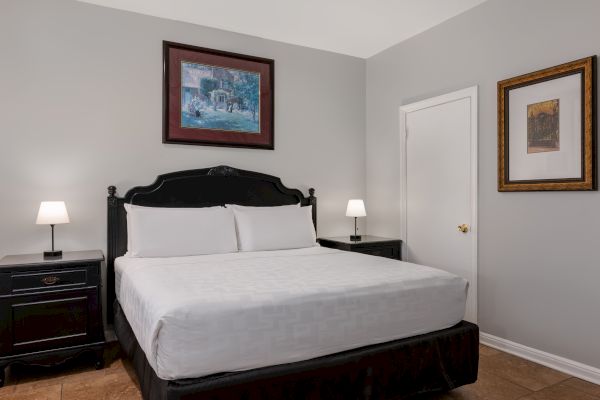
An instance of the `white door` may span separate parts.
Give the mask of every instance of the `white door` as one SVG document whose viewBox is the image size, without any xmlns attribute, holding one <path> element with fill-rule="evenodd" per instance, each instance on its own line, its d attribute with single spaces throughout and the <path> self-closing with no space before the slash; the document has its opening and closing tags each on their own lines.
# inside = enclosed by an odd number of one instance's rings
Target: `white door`
<svg viewBox="0 0 600 400">
<path fill-rule="evenodd" d="M 405 259 L 411 262 L 442 269 L 460 276 L 470 281 L 465 320 L 477 322 L 477 86 L 467 89 L 400 107 L 401 149 L 402 228 Z"/>
</svg>

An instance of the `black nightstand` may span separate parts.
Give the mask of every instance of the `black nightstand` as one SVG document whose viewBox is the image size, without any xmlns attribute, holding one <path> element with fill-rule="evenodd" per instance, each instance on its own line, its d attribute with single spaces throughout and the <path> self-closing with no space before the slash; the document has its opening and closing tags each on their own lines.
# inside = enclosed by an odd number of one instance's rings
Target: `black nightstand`
<svg viewBox="0 0 600 400">
<path fill-rule="evenodd" d="M 65 252 L 61 258 L 45 260 L 41 254 L 13 255 L 2 258 L 0 264 L 0 388 L 4 383 L 4 368 L 14 362 L 39 365 L 52 365 L 59 364 L 84 352 L 94 352 L 96 356 L 96 368 L 103 368 L 104 332 L 102 318 L 101 275 L 100 266 L 104 258 L 102 251 L 81 251 L 77 252 Z"/>
<path fill-rule="evenodd" d="M 398 239 L 393 239 L 367 235 L 362 235 L 362 241 L 352 241 L 348 236 L 338 237 L 319 238 L 318 241 L 321 246 L 343 250 L 385 257 L 398 260 L 401 260 L 401 247 L 402 241 Z"/>
</svg>

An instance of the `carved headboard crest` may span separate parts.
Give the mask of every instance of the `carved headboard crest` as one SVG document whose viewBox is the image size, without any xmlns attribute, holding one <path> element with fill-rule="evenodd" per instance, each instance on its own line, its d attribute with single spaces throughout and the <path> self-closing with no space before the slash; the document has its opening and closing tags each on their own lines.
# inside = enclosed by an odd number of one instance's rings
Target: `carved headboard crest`
<svg viewBox="0 0 600 400">
<path fill-rule="evenodd" d="M 211 168 L 210 168 L 207 174 L 207 175 L 212 176 L 237 176 L 239 175 L 238 170 L 232 167 L 226 166 L 219 166 Z"/>
</svg>

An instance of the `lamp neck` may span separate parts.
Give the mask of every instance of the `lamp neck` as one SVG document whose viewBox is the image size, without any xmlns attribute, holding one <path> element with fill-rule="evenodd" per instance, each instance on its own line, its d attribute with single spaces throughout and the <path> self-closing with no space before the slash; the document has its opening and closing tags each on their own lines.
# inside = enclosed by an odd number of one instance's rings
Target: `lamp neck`
<svg viewBox="0 0 600 400">
<path fill-rule="evenodd" d="M 55 224 L 50 224 L 51 228 L 51 236 L 52 252 L 54 252 L 54 228 Z"/>
</svg>

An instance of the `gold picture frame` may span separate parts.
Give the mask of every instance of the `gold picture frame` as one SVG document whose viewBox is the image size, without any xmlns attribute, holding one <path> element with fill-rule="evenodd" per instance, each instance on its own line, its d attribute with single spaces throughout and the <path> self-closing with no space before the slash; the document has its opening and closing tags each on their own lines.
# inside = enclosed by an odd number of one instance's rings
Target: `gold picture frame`
<svg viewBox="0 0 600 400">
<path fill-rule="evenodd" d="M 498 192 L 520 191 L 570 191 L 597 190 L 596 141 L 596 82 L 596 55 L 501 81 L 497 83 L 498 106 Z"/>
</svg>

